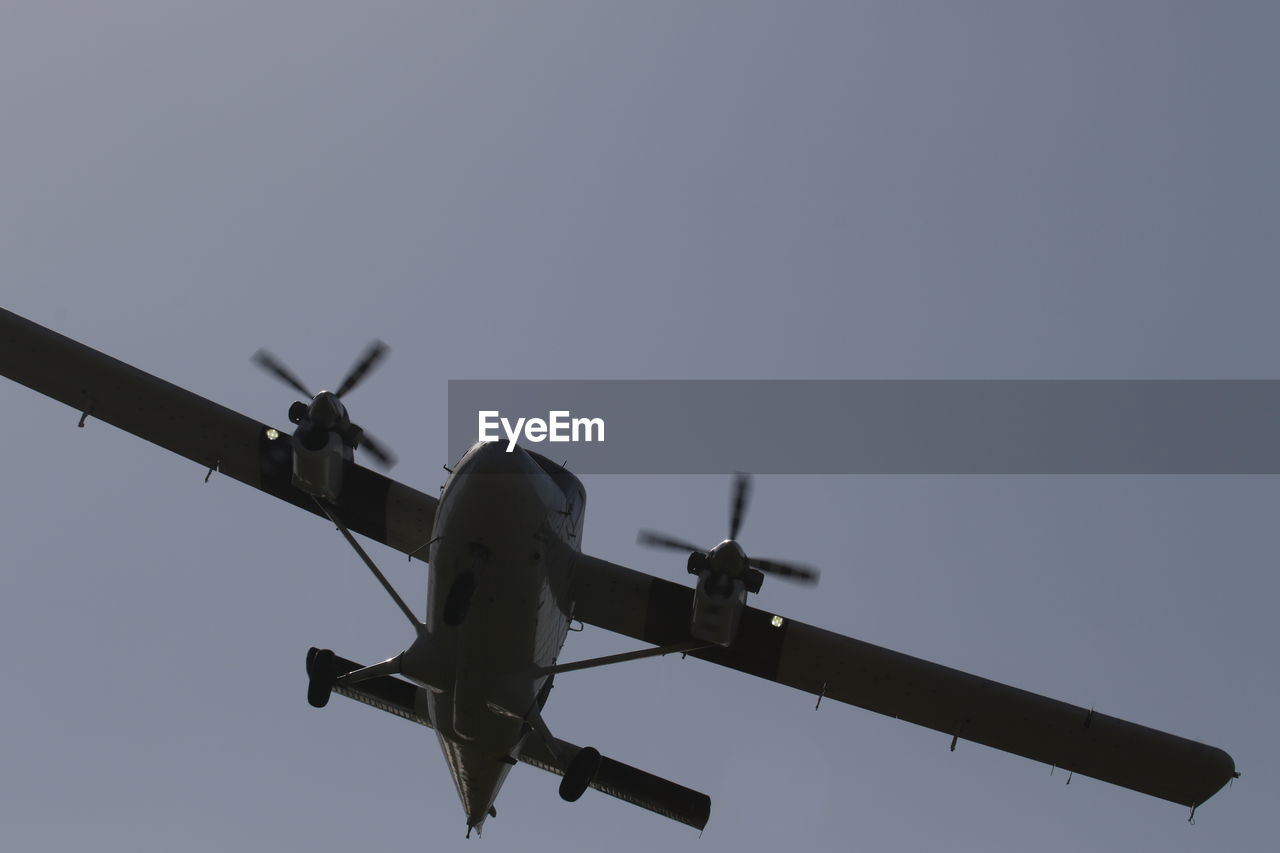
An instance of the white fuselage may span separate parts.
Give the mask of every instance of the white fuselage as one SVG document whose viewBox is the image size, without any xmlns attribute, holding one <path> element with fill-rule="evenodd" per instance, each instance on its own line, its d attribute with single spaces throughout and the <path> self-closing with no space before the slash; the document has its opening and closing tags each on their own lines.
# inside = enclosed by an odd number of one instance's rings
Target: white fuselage
<svg viewBox="0 0 1280 853">
<path fill-rule="evenodd" d="M 549 685 L 541 669 L 555 664 L 571 621 L 572 562 L 579 549 L 586 493 L 579 481 L 561 467 L 517 447 L 509 453 L 504 441 L 474 445 L 453 470 L 440 498 L 430 552 L 427 629 L 404 656 L 402 673 L 422 685 L 419 701 L 434 726 L 471 827 L 481 826 L 532 727 L 526 722 L 538 715 Z"/>
</svg>

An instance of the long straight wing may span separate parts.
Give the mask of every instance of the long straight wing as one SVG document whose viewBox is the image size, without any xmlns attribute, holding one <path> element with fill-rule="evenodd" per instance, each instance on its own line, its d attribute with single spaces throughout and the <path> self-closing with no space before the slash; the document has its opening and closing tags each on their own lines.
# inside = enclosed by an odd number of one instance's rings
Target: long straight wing
<svg viewBox="0 0 1280 853">
<path fill-rule="evenodd" d="M 1231 757 L 1220 749 L 1089 710 L 751 608 L 746 608 L 733 646 L 692 651 L 690 655 L 814 694 L 900 719 L 1190 807 L 1203 803 L 1236 775 Z M 583 554 L 577 564 L 575 616 L 585 622 L 659 646 L 688 640 L 693 589 Z"/>
<path fill-rule="evenodd" d="M 706 795 L 613 759 L 602 756 L 600 765 L 589 787 L 699 830 L 704 828 L 709 818 L 710 798 Z M 334 692 L 427 727 L 431 728 L 431 721 L 421 709 L 418 696 L 425 689 L 393 676 L 380 676 L 349 685 L 335 684 Z M 563 777 L 564 769 L 541 739 L 530 736 L 521 750 L 519 761 Z M 581 748 L 553 736 L 552 744 L 559 755 L 570 761 Z M 335 656 L 335 671 L 340 674 L 362 668 L 359 663 Z"/>
<path fill-rule="evenodd" d="M 265 425 L 0 308 L 0 374 L 74 408 L 91 419 L 107 422 L 178 454 L 319 515 L 315 501 L 291 484 L 292 460 L 287 432 L 272 440 Z M 340 508 L 349 528 L 408 554 L 430 541 L 437 499 L 354 464 L 345 476 Z"/>
</svg>

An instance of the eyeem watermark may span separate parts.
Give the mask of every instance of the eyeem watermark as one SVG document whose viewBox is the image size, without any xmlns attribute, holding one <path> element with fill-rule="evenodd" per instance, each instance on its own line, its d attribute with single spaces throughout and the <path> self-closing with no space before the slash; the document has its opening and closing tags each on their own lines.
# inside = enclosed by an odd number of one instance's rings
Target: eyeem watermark
<svg viewBox="0 0 1280 853">
<path fill-rule="evenodd" d="M 500 427 L 508 442 L 505 452 L 512 452 L 521 438 L 531 443 L 552 442 L 604 442 L 604 418 L 573 417 L 569 410 L 549 410 L 547 418 L 518 418 L 513 422 L 496 410 L 480 410 L 478 414 L 478 440 L 482 442 L 492 442 L 504 437 L 498 433 Z"/>
<path fill-rule="evenodd" d="M 591 442 L 558 446 L 576 474 L 720 474 L 746 470 L 758 474 L 1053 475 L 1280 475 L 1280 380 L 453 380 L 449 382 L 449 459 L 459 459 L 476 440 L 478 411 L 481 438 L 504 438 L 499 411 L 547 417 L 547 425 L 510 418 L 507 435 L 522 440 L 573 440 L 573 413 L 589 413 L 610 428 L 604 443 L 602 424 L 591 429 Z"/>
</svg>

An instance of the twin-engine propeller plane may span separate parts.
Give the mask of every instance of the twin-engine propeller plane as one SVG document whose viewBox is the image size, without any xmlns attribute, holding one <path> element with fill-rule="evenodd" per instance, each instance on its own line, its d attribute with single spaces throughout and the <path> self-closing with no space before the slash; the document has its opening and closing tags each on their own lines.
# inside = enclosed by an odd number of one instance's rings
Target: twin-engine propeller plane
<svg viewBox="0 0 1280 853">
<path fill-rule="evenodd" d="M 512 766 L 524 762 L 562 776 L 560 795 L 573 802 L 590 787 L 702 830 L 710 816 L 710 797 L 553 736 L 542 716 L 554 678 L 564 672 L 677 651 L 814 694 L 932 728 L 951 738 L 976 742 L 1180 804 L 1194 810 L 1236 775 L 1231 757 L 1222 750 L 793 621 L 746 605 L 767 574 L 812 583 L 818 575 L 804 566 L 749 557 L 737 540 L 747 509 L 748 479 L 735 480 L 728 537 L 710 549 L 654 533 L 641 533 L 641 542 L 686 552 L 695 587 L 674 583 L 580 552 L 586 492 L 576 476 L 542 456 L 502 442 L 476 444 L 455 464 L 438 500 L 355 463 L 358 448 L 388 467 L 392 456 L 351 421 L 343 400 L 386 352 L 375 343 L 336 390 L 313 393 L 274 357 L 260 351 L 255 361 L 306 397 L 289 408 L 292 437 L 4 310 L 0 310 L 0 371 L 14 380 L 74 408 L 81 417 L 105 421 L 333 522 L 402 611 L 413 631 L 407 650 L 368 667 L 314 647 L 307 655 L 308 701 L 322 708 L 334 692 L 434 729 L 462 802 L 468 832 L 482 827 Z M 406 604 L 353 536 L 355 532 L 430 564 L 425 620 Z M 558 662 L 572 619 L 643 641 L 638 651 L 570 663 Z"/>
</svg>

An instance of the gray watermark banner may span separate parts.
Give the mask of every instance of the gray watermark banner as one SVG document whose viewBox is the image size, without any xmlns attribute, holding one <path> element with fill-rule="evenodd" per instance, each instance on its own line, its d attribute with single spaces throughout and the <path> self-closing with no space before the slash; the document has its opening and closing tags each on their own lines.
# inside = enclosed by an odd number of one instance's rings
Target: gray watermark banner
<svg viewBox="0 0 1280 853">
<path fill-rule="evenodd" d="M 456 460 L 485 433 L 489 440 L 513 436 L 518 446 L 562 462 L 579 474 L 718 474 L 740 471 L 771 474 L 1280 474 L 1280 380 L 453 380 L 448 389 L 449 459 Z"/>
</svg>

